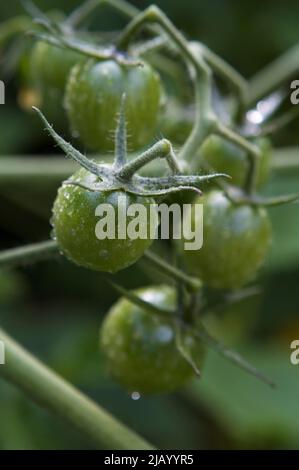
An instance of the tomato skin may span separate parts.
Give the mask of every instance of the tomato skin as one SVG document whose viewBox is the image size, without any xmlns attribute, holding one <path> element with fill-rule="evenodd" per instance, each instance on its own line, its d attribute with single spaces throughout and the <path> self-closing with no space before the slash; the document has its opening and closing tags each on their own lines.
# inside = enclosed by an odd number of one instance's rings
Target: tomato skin
<svg viewBox="0 0 299 470">
<path fill-rule="evenodd" d="M 213 288 L 226 289 L 239 288 L 254 278 L 258 269 L 264 262 L 271 240 L 271 224 L 267 212 L 264 208 L 255 208 L 248 205 L 233 205 L 220 190 L 213 190 L 194 202 L 203 204 L 203 247 L 197 251 L 184 251 L 184 257 L 187 268 L 194 274 L 198 276 L 209 286 Z M 194 210 L 193 212 L 193 230 L 195 226 Z"/>
<path fill-rule="evenodd" d="M 39 40 L 33 47 L 30 59 L 30 76 L 33 87 L 40 93 L 40 105 L 50 119 L 57 121 L 61 121 L 62 115 L 64 94 L 67 81 L 70 71 L 77 62 L 83 59 L 83 55 L 77 52 L 56 47 Z"/>
<path fill-rule="evenodd" d="M 121 298 L 111 309 L 103 322 L 100 334 L 100 345 L 107 362 L 108 369 L 112 376 L 116 380 L 131 393 L 135 391 L 144 394 L 164 393 L 171 392 L 182 386 L 194 377 L 194 371 L 176 349 L 174 327 L 172 322 L 166 318 L 159 317 L 136 306 L 125 298 Z M 143 288 L 134 292 L 143 299 L 162 308 L 175 308 L 175 291 L 171 287 L 162 285 Z M 187 340 L 191 350 L 196 357 L 197 364 L 201 365 L 204 358 L 204 350 L 202 345 L 190 335 Z"/>
<path fill-rule="evenodd" d="M 100 192 L 92 192 L 73 185 L 64 185 L 59 189 L 57 197 L 54 203 L 52 222 L 54 230 L 53 234 L 63 254 L 70 260 L 79 265 L 93 270 L 114 273 L 131 265 L 137 261 L 151 244 L 153 240 L 149 238 L 132 240 L 128 238 L 118 240 L 117 231 L 115 239 L 98 240 L 95 233 L 96 225 L 100 218 L 94 214 L 98 204 L 111 204 L 115 209 L 117 218 L 118 196 L 125 197 L 126 206 L 135 203 L 141 204 L 146 207 L 148 215 L 150 206 L 155 201 L 151 198 L 132 195 L 122 191 Z M 71 177 L 78 182 L 89 184 L 98 182 L 97 177 L 84 169 L 81 169 Z M 118 217 L 115 224 L 117 230 L 118 222 Z M 148 216 L 148 228 L 151 220 Z"/>
<path fill-rule="evenodd" d="M 72 70 L 67 85 L 65 99 L 65 106 L 73 134 L 79 137 L 84 145 L 94 151 L 110 151 L 114 149 L 113 133 L 116 126 L 116 118 L 119 111 L 122 94 L 126 92 L 126 114 L 128 129 L 128 150 L 135 150 L 144 146 L 152 140 L 156 129 L 161 97 L 161 83 L 158 75 L 147 63 L 140 67 L 121 66 L 112 60 L 108 60 L 100 62 L 91 59 L 82 64 L 77 64 Z"/>
<path fill-rule="evenodd" d="M 248 167 L 248 158 L 245 151 L 231 143 L 218 136 L 211 135 L 204 143 L 200 150 L 201 155 L 206 162 L 217 172 L 228 174 L 231 178 L 231 184 L 242 187 L 244 186 Z M 267 181 L 270 171 L 272 152 L 272 148 L 269 139 L 265 138 L 259 138 L 252 142 L 258 146 L 261 152 L 261 157 L 258 164 L 257 173 L 256 187 L 259 188 Z"/>
</svg>

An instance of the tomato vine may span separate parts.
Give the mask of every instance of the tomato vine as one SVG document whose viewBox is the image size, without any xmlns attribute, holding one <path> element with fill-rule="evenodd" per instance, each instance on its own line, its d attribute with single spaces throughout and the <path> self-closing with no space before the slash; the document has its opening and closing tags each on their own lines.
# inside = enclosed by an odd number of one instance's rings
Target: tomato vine
<svg viewBox="0 0 299 470">
<path fill-rule="evenodd" d="M 272 386 L 272 382 L 236 353 L 214 339 L 205 328 L 204 316 L 215 307 L 206 297 L 205 288 L 215 289 L 223 305 L 253 293 L 246 285 L 256 277 L 259 268 L 264 264 L 271 239 L 272 230 L 268 215 L 268 207 L 295 201 L 299 196 L 295 194 L 266 198 L 257 193 L 265 182 L 272 166 L 270 155 L 272 143 L 263 137 L 263 122 L 254 136 L 248 133 L 248 109 L 269 90 L 264 90 L 257 79 L 251 84 L 221 58 L 203 44 L 187 40 L 162 10 L 153 5 L 141 12 L 123 0 L 89 0 L 67 17 L 57 20 L 53 15 L 47 15 L 31 4 L 26 8 L 34 18 L 30 34 L 36 42 L 31 48 L 31 86 L 42 95 L 41 108 L 33 107 L 47 131 L 64 155 L 81 167 L 62 183 L 53 207 L 54 240 L 0 252 L 0 267 L 12 267 L 62 256 L 83 267 L 102 272 L 101 276 L 121 294 L 121 298 L 108 314 L 100 334 L 102 348 L 113 376 L 131 392 L 152 393 L 172 391 L 202 373 L 206 348 L 212 348 L 236 364 Z M 192 191 L 192 203 L 204 203 L 204 245 L 199 251 L 185 253 L 177 243 L 171 243 L 169 259 L 162 259 L 149 249 L 153 240 L 98 240 L 94 233 L 96 206 L 108 203 L 116 206 L 116 197 L 123 195 L 127 205 L 138 203 L 146 208 L 160 199 L 169 204 L 168 195 Z M 164 58 L 172 65 L 167 72 L 171 81 L 178 67 L 177 58 L 184 64 L 188 91 L 192 99 L 192 119 L 184 142 L 180 145 L 166 138 L 156 139 L 168 99 L 163 67 L 159 67 Z M 107 4 L 131 19 L 115 40 L 109 41 L 82 28 L 82 23 L 101 4 Z M 168 286 L 147 286 L 141 290 L 128 291 L 116 283 L 110 274 L 142 261 L 165 275 L 170 281 Z M 213 102 L 214 75 L 221 76 L 229 89 L 228 97 L 221 98 L 227 117 L 220 115 Z M 2 30 L 1 41 L 7 41 L 10 36 L 28 28 L 29 17 L 25 16 L 15 21 Z M 59 115 L 65 111 L 76 143 L 65 140 L 59 131 Z M 13 365 L 7 374 L 8 379 L 24 385 Z M 25 360 L 24 367 L 29 366 L 32 374 L 42 373 L 41 369 Z M 81 150 L 83 146 L 101 154 L 86 156 Z M 43 394 L 41 383 L 37 381 L 36 396 Z M 49 116 L 45 102 L 51 102 L 53 113 Z M 13 360 L 20 360 L 11 342 Z M 114 148 L 114 159 L 103 154 Z M 52 377 L 47 377 L 49 387 L 54 387 Z M 178 103 L 183 117 L 185 103 Z M 44 178 L 42 170 L 37 177 Z"/>
</svg>

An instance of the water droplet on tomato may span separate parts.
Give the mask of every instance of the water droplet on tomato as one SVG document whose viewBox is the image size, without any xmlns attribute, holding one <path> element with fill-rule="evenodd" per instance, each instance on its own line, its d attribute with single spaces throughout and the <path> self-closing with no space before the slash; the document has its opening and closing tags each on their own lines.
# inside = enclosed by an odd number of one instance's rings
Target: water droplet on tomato
<svg viewBox="0 0 299 470">
<path fill-rule="evenodd" d="M 132 400 L 137 401 L 141 398 L 141 394 L 138 392 L 136 391 L 132 393 L 131 396 Z"/>
</svg>

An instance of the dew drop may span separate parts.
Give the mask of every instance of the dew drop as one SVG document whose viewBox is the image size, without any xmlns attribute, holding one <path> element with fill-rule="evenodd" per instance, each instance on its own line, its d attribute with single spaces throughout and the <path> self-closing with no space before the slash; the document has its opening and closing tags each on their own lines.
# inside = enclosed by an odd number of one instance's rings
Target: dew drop
<svg viewBox="0 0 299 470">
<path fill-rule="evenodd" d="M 56 241 L 57 240 L 56 233 L 54 229 L 53 228 L 50 232 L 50 236 L 53 241 Z"/>
<path fill-rule="evenodd" d="M 132 393 L 131 396 L 132 400 L 137 401 L 141 398 L 141 394 L 138 392 L 136 391 Z"/>
</svg>

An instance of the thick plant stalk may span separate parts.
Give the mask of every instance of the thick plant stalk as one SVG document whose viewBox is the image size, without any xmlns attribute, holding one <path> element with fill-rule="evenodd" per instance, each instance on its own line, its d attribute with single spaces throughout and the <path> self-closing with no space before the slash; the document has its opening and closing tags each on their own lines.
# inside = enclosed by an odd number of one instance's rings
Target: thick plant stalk
<svg viewBox="0 0 299 470">
<path fill-rule="evenodd" d="M 4 342 L 5 348 L 5 365 L 0 365 L 0 376 L 22 389 L 31 399 L 62 418 L 80 431 L 95 444 L 96 448 L 124 450 L 148 450 L 153 448 L 149 443 L 128 428 L 58 375 L 40 362 L 8 336 L 4 331 L 0 328 L 0 340 Z"/>
<path fill-rule="evenodd" d="M 269 64 L 252 78 L 249 83 L 249 89 L 247 107 L 249 108 L 262 98 L 276 89 L 282 84 L 288 85 L 288 81 L 298 73 L 299 67 L 298 65 L 299 61 L 299 44 L 296 44 L 282 55 Z"/>
<path fill-rule="evenodd" d="M 20 247 L 10 249 L 0 252 L 0 268 L 8 268 L 20 266 L 29 264 L 44 260 L 50 259 L 54 257 L 58 254 L 58 247 L 56 242 L 52 240 L 48 240 L 48 241 L 32 244 L 27 245 Z"/>
<path fill-rule="evenodd" d="M 24 182 L 35 183 L 40 183 L 43 185 L 47 182 L 60 182 L 70 176 L 78 167 L 74 162 L 65 159 L 60 156 L 52 155 L 47 157 L 39 158 L 30 155 L 26 156 L 2 156 L 0 160 L 0 183 Z"/>
</svg>

